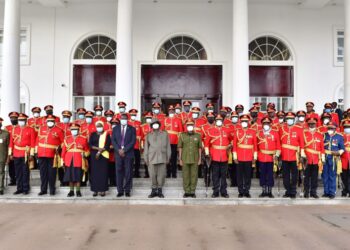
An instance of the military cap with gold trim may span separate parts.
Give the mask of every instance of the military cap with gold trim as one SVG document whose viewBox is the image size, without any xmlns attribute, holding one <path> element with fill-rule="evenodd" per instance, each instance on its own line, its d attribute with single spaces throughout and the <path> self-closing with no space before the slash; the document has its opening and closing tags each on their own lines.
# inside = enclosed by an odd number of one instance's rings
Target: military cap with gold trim
<svg viewBox="0 0 350 250">
<path fill-rule="evenodd" d="M 175 107 L 173 105 L 169 105 L 168 110 L 170 111 L 171 110 L 175 110 Z"/>
<path fill-rule="evenodd" d="M 193 107 L 191 110 L 191 112 L 196 113 L 200 113 L 201 109 L 198 107 Z"/>
<path fill-rule="evenodd" d="M 72 112 L 68 110 L 64 110 L 62 113 L 62 116 L 71 117 L 72 116 Z"/>
<path fill-rule="evenodd" d="M 152 118 L 153 116 L 152 112 L 148 112 L 143 116 L 146 118 Z"/>
<path fill-rule="evenodd" d="M 88 111 L 85 113 L 85 117 L 94 117 L 94 112 L 90 111 Z"/>
<path fill-rule="evenodd" d="M 316 124 L 317 123 L 317 119 L 313 117 L 309 117 L 311 118 L 306 119 L 307 124 Z"/>
<path fill-rule="evenodd" d="M 215 118 L 215 120 L 224 120 L 224 119 L 219 113 Z"/>
<path fill-rule="evenodd" d="M 10 112 L 8 116 L 10 118 L 14 117 L 17 118 L 19 117 L 19 113 L 14 111 L 12 112 Z"/>
<path fill-rule="evenodd" d="M 240 118 L 241 121 L 245 121 L 249 122 L 251 118 L 249 117 L 251 116 L 244 114 L 246 115 L 242 115 Z"/>
<path fill-rule="evenodd" d="M 125 102 L 121 101 L 117 103 L 117 106 L 120 108 L 125 108 L 127 105 Z"/>
<path fill-rule="evenodd" d="M 238 113 L 236 111 L 232 111 L 231 113 L 231 117 L 239 117 Z"/>
<path fill-rule="evenodd" d="M 46 118 L 46 121 L 51 121 L 55 122 L 56 120 L 56 116 L 52 115 L 48 115 Z"/>
<path fill-rule="evenodd" d="M 192 106 L 192 102 L 187 100 L 183 102 L 183 106 Z"/>
<path fill-rule="evenodd" d="M 313 108 L 314 107 L 314 103 L 310 101 L 308 101 L 307 103 L 306 101 L 306 105 L 305 103 L 306 107 L 312 107 Z"/>
<path fill-rule="evenodd" d="M 294 112 L 287 112 L 285 116 L 285 118 L 290 118 L 294 119 L 296 116 Z"/>
<path fill-rule="evenodd" d="M 109 109 L 110 110 L 106 110 L 104 113 L 104 116 L 114 116 L 115 112 L 114 114 L 114 111 L 113 111 Z"/>
<path fill-rule="evenodd" d="M 195 124 L 194 120 L 190 118 L 191 119 L 186 120 L 185 124 L 188 125 L 195 125 Z"/>
<path fill-rule="evenodd" d="M 84 108 L 78 108 L 77 110 L 77 114 L 85 114 L 86 113 L 86 109 Z"/>
<path fill-rule="evenodd" d="M 306 112 L 302 110 L 299 111 L 295 114 L 298 116 L 306 116 Z"/>
<path fill-rule="evenodd" d="M 129 112 L 130 115 L 137 115 L 138 114 L 138 110 L 136 109 L 130 109 Z"/>
<path fill-rule="evenodd" d="M 330 122 L 327 124 L 327 128 L 334 129 L 336 129 L 337 128 L 337 124 L 333 122 Z"/>
<path fill-rule="evenodd" d="M 350 127 L 350 120 L 345 120 L 343 123 L 343 127 Z"/>
<path fill-rule="evenodd" d="M 283 111 L 279 111 L 277 114 L 278 117 L 285 117 L 285 112 Z"/>
<path fill-rule="evenodd" d="M 261 122 L 263 123 L 261 124 L 268 123 L 270 123 L 268 124 L 272 123 L 272 122 L 271 118 L 267 117 L 264 117 Z"/>
<path fill-rule="evenodd" d="M 208 108 L 214 109 L 214 104 L 212 103 L 207 103 L 206 105 L 206 109 L 210 109 Z"/>
<path fill-rule="evenodd" d="M 31 110 L 32 113 L 40 113 L 41 112 L 41 108 L 39 107 L 33 107 Z"/>
<path fill-rule="evenodd" d="M 46 105 L 44 108 L 45 111 L 49 110 L 53 110 L 53 106 L 51 105 Z"/>
<path fill-rule="evenodd" d="M 103 107 L 101 105 L 97 105 L 94 107 L 94 111 L 103 111 Z"/>
<path fill-rule="evenodd" d="M 20 113 L 18 117 L 18 120 L 27 120 L 28 118 L 28 116 L 26 114 L 22 113 Z"/>
<path fill-rule="evenodd" d="M 80 125 L 77 123 L 72 123 L 70 127 L 71 130 L 78 129 L 79 130 L 80 129 Z"/>
<path fill-rule="evenodd" d="M 161 108 L 161 104 L 158 102 L 154 102 L 152 105 L 153 108 Z"/>
</svg>

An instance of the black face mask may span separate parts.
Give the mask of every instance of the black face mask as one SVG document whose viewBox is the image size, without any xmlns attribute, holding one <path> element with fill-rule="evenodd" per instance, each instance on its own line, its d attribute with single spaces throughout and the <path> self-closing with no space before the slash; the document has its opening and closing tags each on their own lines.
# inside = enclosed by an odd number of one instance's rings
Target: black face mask
<svg viewBox="0 0 350 250">
<path fill-rule="evenodd" d="M 187 114 L 190 110 L 190 106 L 185 106 L 184 109 L 184 110 Z"/>
<path fill-rule="evenodd" d="M 47 110 L 46 113 L 48 115 L 52 115 L 53 114 L 53 110 Z"/>
<path fill-rule="evenodd" d="M 255 112 L 254 112 L 250 114 L 252 115 L 251 116 L 254 118 L 255 118 L 259 115 Z"/>
<path fill-rule="evenodd" d="M 213 124 L 215 119 L 216 118 L 211 117 L 209 118 L 207 118 L 209 124 Z"/>
<path fill-rule="evenodd" d="M 227 115 L 227 113 L 225 112 L 220 112 L 220 114 L 224 119 Z"/>
<path fill-rule="evenodd" d="M 11 124 L 15 126 L 16 125 L 18 125 L 18 120 L 16 119 L 12 120 L 11 119 Z"/>
</svg>

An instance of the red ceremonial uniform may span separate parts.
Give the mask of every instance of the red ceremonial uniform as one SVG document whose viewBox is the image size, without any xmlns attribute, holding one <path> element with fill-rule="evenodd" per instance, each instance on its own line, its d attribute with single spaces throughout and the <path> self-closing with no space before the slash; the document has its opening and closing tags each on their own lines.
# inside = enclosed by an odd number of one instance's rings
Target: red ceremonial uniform
<svg viewBox="0 0 350 250">
<path fill-rule="evenodd" d="M 233 150 L 234 159 L 239 161 L 246 162 L 252 161 L 257 158 L 257 143 L 256 132 L 254 129 L 250 128 L 238 128 L 233 139 L 233 145 L 232 152 Z"/>
<path fill-rule="evenodd" d="M 212 161 L 221 162 L 227 162 L 228 160 L 228 154 L 227 150 L 230 144 L 231 146 L 232 144 L 232 139 L 229 131 L 226 127 L 222 126 L 223 127 L 214 126 L 207 131 L 205 141 L 204 143 L 205 147 L 206 154 L 209 153 L 211 157 Z"/>
<path fill-rule="evenodd" d="M 294 125 L 293 126 L 289 126 L 285 124 L 280 128 L 279 135 L 280 133 L 281 149 L 281 156 L 283 161 L 296 161 L 299 150 L 304 148 L 304 140 L 302 132 L 302 130 L 298 127 Z"/>
<path fill-rule="evenodd" d="M 183 127 L 181 119 L 176 117 L 167 117 L 164 121 L 164 127 L 165 131 L 167 131 L 169 137 L 170 143 L 170 144 L 174 144 L 177 145 L 178 143 L 178 138 L 180 133 L 183 132 Z"/>
<path fill-rule="evenodd" d="M 99 121 L 104 122 L 102 123 L 106 123 L 107 122 L 106 117 L 100 116 L 97 116 L 93 117 L 93 119 L 92 123 L 94 124 Z"/>
<path fill-rule="evenodd" d="M 143 150 L 144 146 L 144 142 L 146 137 L 152 130 L 151 126 L 149 125 L 151 124 L 146 123 L 144 124 L 142 124 L 141 127 L 141 147 Z"/>
<path fill-rule="evenodd" d="M 62 149 L 62 158 L 64 162 L 65 166 L 69 167 L 73 164 L 74 167 L 78 168 L 82 168 L 82 162 L 83 156 L 88 156 L 89 154 L 89 147 L 87 138 L 81 135 L 79 135 L 75 137 L 73 136 L 69 136 L 65 138 L 64 143 Z"/>
<path fill-rule="evenodd" d="M 9 154 L 12 155 L 17 158 L 24 157 L 28 156 L 28 152 L 30 155 L 34 155 L 35 145 L 35 131 L 32 127 L 26 126 L 22 127 L 18 126 L 15 126 L 12 131 L 10 141 L 9 150 Z"/>
<path fill-rule="evenodd" d="M 181 118 L 183 125 L 188 119 L 192 118 L 192 112 L 187 112 L 189 113 L 185 112 L 182 112 L 179 114 L 180 120 Z"/>
<path fill-rule="evenodd" d="M 258 161 L 261 162 L 272 162 L 274 161 L 274 157 L 275 155 L 279 155 L 281 150 L 279 134 L 277 131 L 271 130 L 267 133 L 266 133 L 262 130 L 260 130 L 257 135 L 257 141 L 258 157 Z"/>
<path fill-rule="evenodd" d="M 89 123 L 85 123 L 81 125 L 80 130 L 81 135 L 86 137 L 89 138 L 92 133 L 96 132 L 96 127 L 94 123 L 88 124 Z"/>
<path fill-rule="evenodd" d="M 312 132 L 309 130 L 305 130 L 303 134 L 304 134 L 304 140 L 305 146 L 304 144 L 304 149 L 308 164 L 317 165 L 322 158 L 322 156 L 325 152 L 324 147 L 324 137 L 322 133 L 315 131 L 316 132 Z"/>
<path fill-rule="evenodd" d="M 158 120 L 161 124 L 161 130 L 164 130 L 164 121 L 166 117 L 167 116 L 163 113 L 159 113 L 161 114 L 153 114 L 153 118 L 155 119 L 159 119 Z"/>
<path fill-rule="evenodd" d="M 64 138 L 69 135 L 71 135 L 70 126 L 73 124 L 71 123 L 59 123 L 55 125 L 60 128 L 63 132 L 64 136 Z"/>
<path fill-rule="evenodd" d="M 140 149 L 141 145 L 141 133 L 142 135 L 141 126 L 141 122 L 136 120 L 134 121 L 130 120 L 128 123 L 128 124 L 136 129 L 136 141 L 134 147 L 134 149 Z"/>
<path fill-rule="evenodd" d="M 204 143 L 206 136 L 206 135 L 210 128 L 214 127 L 215 126 L 213 122 L 213 124 L 208 123 L 204 124 L 201 128 L 201 132 L 203 143 Z"/>
<path fill-rule="evenodd" d="M 312 118 L 317 119 L 317 127 L 320 126 L 321 126 L 321 122 L 320 118 L 318 114 L 314 112 L 309 112 L 311 113 L 306 113 L 306 119 L 304 120 L 309 120 L 307 119 Z"/>
<path fill-rule="evenodd" d="M 334 124 L 335 122 L 338 128 L 339 126 L 339 117 L 337 113 L 333 112 L 329 114 L 331 115 L 331 120 Z"/>
<path fill-rule="evenodd" d="M 42 126 L 41 126 L 38 132 L 35 145 L 36 145 L 36 150 L 35 150 L 38 155 L 38 157 L 53 158 L 55 158 L 54 157 L 56 153 L 56 149 L 60 146 L 61 146 L 64 140 L 64 133 L 62 129 L 57 126 L 50 128 L 46 125 Z"/>
<path fill-rule="evenodd" d="M 42 117 L 31 117 L 33 118 L 29 118 L 27 121 L 27 125 L 35 129 L 35 130 L 37 133 L 41 125 L 43 125 L 42 122 Z"/>
<path fill-rule="evenodd" d="M 294 125 L 296 126 L 303 130 L 306 129 L 308 129 L 308 125 L 305 121 L 303 122 L 298 122 Z"/>
</svg>

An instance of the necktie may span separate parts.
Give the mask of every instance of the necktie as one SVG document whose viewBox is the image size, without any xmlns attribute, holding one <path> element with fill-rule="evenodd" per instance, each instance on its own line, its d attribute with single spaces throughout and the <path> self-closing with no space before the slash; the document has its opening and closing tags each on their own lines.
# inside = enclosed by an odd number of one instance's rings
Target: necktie
<svg viewBox="0 0 350 250">
<path fill-rule="evenodd" d="M 121 142 L 121 146 L 124 147 L 125 132 L 125 126 L 122 126 L 122 133 L 121 137 L 122 135 Z"/>
</svg>

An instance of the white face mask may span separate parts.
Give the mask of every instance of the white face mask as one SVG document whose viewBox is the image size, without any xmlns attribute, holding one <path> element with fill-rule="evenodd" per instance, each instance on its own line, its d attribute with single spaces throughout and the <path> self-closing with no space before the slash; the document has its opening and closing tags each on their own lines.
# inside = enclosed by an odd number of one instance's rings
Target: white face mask
<svg viewBox="0 0 350 250">
<path fill-rule="evenodd" d="M 153 109 L 153 113 L 155 114 L 159 114 L 160 112 L 160 110 L 158 109 Z"/>
<path fill-rule="evenodd" d="M 191 132 L 195 129 L 194 128 L 193 126 L 187 126 L 187 131 Z"/>
<path fill-rule="evenodd" d="M 170 113 L 169 116 L 171 118 L 175 117 L 174 116 L 174 113 Z"/>
<path fill-rule="evenodd" d="M 246 122 L 242 122 L 241 124 L 242 128 L 247 128 L 248 127 L 248 123 Z"/>
<path fill-rule="evenodd" d="M 152 125 L 152 127 L 154 130 L 158 130 L 160 126 L 158 125 L 160 124 L 156 123 Z"/>
<path fill-rule="evenodd" d="M 305 117 L 303 116 L 301 116 L 297 119 L 301 122 L 304 122 L 305 121 Z"/>
<path fill-rule="evenodd" d="M 103 115 L 102 114 L 102 111 L 96 111 L 96 115 L 99 116 Z"/>
<path fill-rule="evenodd" d="M 119 112 L 122 113 L 126 112 L 125 111 L 125 108 L 119 108 Z"/>
<path fill-rule="evenodd" d="M 63 118 L 63 123 L 67 124 L 68 123 L 70 122 L 70 118 L 66 117 Z"/>
<path fill-rule="evenodd" d="M 265 131 L 269 131 L 270 129 L 270 125 L 263 125 L 264 132 Z"/>
<path fill-rule="evenodd" d="M 217 122 L 216 120 L 216 126 L 221 127 L 223 123 L 222 124 L 222 120 L 218 120 Z"/>
<path fill-rule="evenodd" d="M 34 115 L 33 116 L 36 118 L 38 118 L 40 115 L 41 114 L 36 112 L 32 114 Z"/>
<path fill-rule="evenodd" d="M 80 114 L 79 113 L 78 118 L 82 120 L 83 118 L 84 120 L 85 116 L 84 114 Z"/>
<path fill-rule="evenodd" d="M 284 121 L 283 117 L 282 119 L 281 117 L 279 120 L 279 123 L 283 123 Z"/>
<path fill-rule="evenodd" d="M 335 134 L 334 133 L 334 130 L 328 130 L 328 134 L 331 135 Z"/>
<path fill-rule="evenodd" d="M 209 109 L 208 112 L 209 113 L 214 113 L 214 110 L 213 109 Z"/>
<path fill-rule="evenodd" d="M 331 121 L 327 118 L 323 120 L 323 124 L 326 125 Z"/>
<path fill-rule="evenodd" d="M 133 115 L 129 118 L 133 121 L 137 120 L 136 119 L 136 116 L 134 115 Z"/>
<path fill-rule="evenodd" d="M 346 134 L 350 134 L 350 128 L 344 128 L 345 135 Z"/>
<path fill-rule="evenodd" d="M 55 125 L 55 123 L 51 121 L 49 121 L 48 123 L 47 121 L 47 126 L 51 128 Z"/>
<path fill-rule="evenodd" d="M 71 132 L 73 136 L 77 136 L 78 134 L 78 130 L 71 130 Z"/>
<path fill-rule="evenodd" d="M 181 112 L 181 109 L 175 109 L 175 113 L 178 114 L 182 113 Z"/>
<path fill-rule="evenodd" d="M 312 128 L 309 128 L 310 131 L 313 132 L 316 130 L 316 127 Z"/>
<path fill-rule="evenodd" d="M 294 119 L 287 119 L 287 124 L 290 126 L 294 124 Z"/>
<path fill-rule="evenodd" d="M 127 120 L 123 119 L 121 120 L 120 121 L 121 125 L 123 126 L 127 125 Z"/>
<path fill-rule="evenodd" d="M 92 118 L 88 117 L 87 119 L 86 117 L 86 122 L 89 124 L 93 123 L 92 122 Z"/>
<path fill-rule="evenodd" d="M 98 127 L 96 128 L 97 132 L 102 133 L 104 131 L 103 127 Z"/>
<path fill-rule="evenodd" d="M 238 122 L 238 117 L 234 117 L 230 120 L 232 120 L 232 124 L 233 122 L 234 124 Z"/>
<path fill-rule="evenodd" d="M 20 127 L 24 127 L 26 125 L 26 121 L 18 121 L 18 124 Z"/>
<path fill-rule="evenodd" d="M 109 116 L 105 118 L 107 119 L 106 120 L 109 122 L 113 119 L 111 118 L 113 117 Z"/>
<path fill-rule="evenodd" d="M 147 118 L 146 121 L 146 123 L 150 124 L 152 121 L 152 119 L 151 118 Z"/>
<path fill-rule="evenodd" d="M 197 119 L 199 115 L 197 114 L 199 113 L 193 113 L 192 116 L 194 119 Z"/>
</svg>

